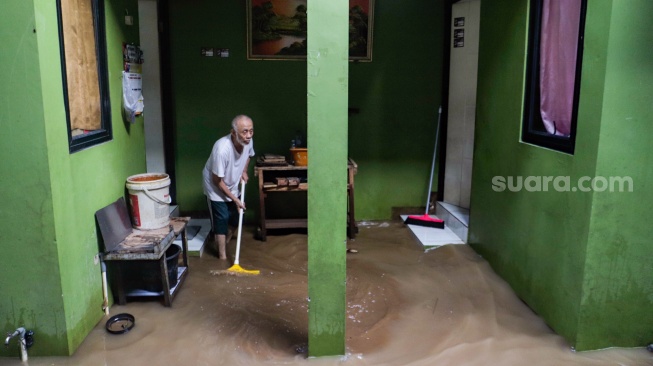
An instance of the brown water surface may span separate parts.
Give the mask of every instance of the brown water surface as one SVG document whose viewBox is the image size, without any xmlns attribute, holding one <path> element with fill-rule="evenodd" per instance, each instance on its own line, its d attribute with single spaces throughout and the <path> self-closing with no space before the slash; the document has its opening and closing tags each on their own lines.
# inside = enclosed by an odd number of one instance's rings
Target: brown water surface
<svg viewBox="0 0 653 366">
<path fill-rule="evenodd" d="M 202 257 L 190 258 L 190 274 L 169 309 L 155 298 L 112 306 L 111 315 L 126 312 L 135 316 L 136 326 L 124 335 L 111 335 L 103 328 L 107 318 L 100 321 L 72 357 L 30 357 L 29 366 L 52 365 L 78 366 L 91 365 L 337 365 L 557 365 L 623 365 L 636 366 L 653 365 L 653 356 L 643 348 L 575 352 L 515 295 L 507 284 L 494 273 L 486 261 L 466 245 L 449 245 L 425 252 L 400 222 L 362 223 L 357 239 L 348 241 L 348 247 L 359 252 L 348 254 L 347 290 L 346 355 L 306 360 L 307 324 L 307 236 L 302 234 L 268 235 L 267 242 L 256 241 L 250 232 L 244 234 L 240 263 L 245 269 L 261 269 L 261 275 L 252 277 L 213 276 L 211 270 L 228 268 L 228 263 L 218 260 L 212 250 L 207 249 Z M 17 359 L 0 358 L 1 365 L 24 365 Z M 228 245 L 231 253 L 235 251 L 235 239 Z"/>
</svg>

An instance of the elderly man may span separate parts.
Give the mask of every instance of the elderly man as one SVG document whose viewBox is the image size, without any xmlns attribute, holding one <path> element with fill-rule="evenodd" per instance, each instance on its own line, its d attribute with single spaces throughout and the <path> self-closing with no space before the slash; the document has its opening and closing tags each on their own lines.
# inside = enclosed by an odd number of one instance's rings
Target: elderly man
<svg viewBox="0 0 653 366">
<path fill-rule="evenodd" d="M 229 240 L 233 231 L 232 227 L 237 226 L 237 208 L 245 209 L 245 204 L 240 199 L 239 184 L 241 179 L 247 183 L 248 177 L 247 170 L 250 159 L 255 153 L 253 147 L 253 120 L 246 115 L 238 115 L 232 121 L 232 128 L 230 133 L 216 141 L 203 170 L 203 184 L 204 192 L 208 199 L 214 235 L 214 239 L 217 244 L 218 257 L 223 260 L 227 260 L 226 251 L 226 244 Z"/>
</svg>

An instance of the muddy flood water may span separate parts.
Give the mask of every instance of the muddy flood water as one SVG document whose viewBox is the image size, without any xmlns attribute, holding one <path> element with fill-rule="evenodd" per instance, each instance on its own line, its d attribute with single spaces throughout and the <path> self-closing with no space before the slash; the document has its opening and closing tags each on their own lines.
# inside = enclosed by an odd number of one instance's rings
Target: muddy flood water
<svg viewBox="0 0 653 366">
<path fill-rule="evenodd" d="M 576 352 L 515 295 L 509 286 L 493 272 L 487 262 L 466 245 L 450 245 L 425 251 L 402 222 L 363 223 L 355 240 L 348 241 L 348 247 L 359 252 L 347 254 L 347 290 L 346 355 L 313 359 L 306 359 L 307 325 L 307 236 L 302 233 L 268 235 L 267 242 L 255 241 L 250 227 L 244 234 L 240 262 L 245 269 L 259 269 L 262 274 L 252 277 L 214 276 L 210 270 L 228 268 L 229 264 L 217 259 L 212 249 L 206 249 L 203 257 L 190 257 L 190 274 L 169 309 L 157 298 L 111 306 L 111 315 L 130 312 L 135 318 L 135 326 L 130 332 L 120 335 L 109 334 L 104 327 L 107 318 L 101 320 L 72 357 L 29 357 L 29 366 L 50 365 L 80 366 L 91 365 L 392 365 L 594 365 L 653 365 L 653 354 L 642 348 Z M 22 365 L 17 355 L 16 359 L 0 358 L 1 365 Z M 235 239 L 229 243 L 230 254 L 235 252 Z"/>
</svg>

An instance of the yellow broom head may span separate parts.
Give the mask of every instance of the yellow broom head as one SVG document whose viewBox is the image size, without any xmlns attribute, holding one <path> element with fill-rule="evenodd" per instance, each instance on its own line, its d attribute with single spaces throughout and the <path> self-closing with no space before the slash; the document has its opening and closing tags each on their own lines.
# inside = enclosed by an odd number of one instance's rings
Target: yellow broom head
<svg viewBox="0 0 653 366">
<path fill-rule="evenodd" d="M 258 270 L 247 270 L 243 268 L 238 264 L 234 264 L 234 265 L 227 270 L 227 271 L 239 273 L 244 274 L 256 275 L 260 274 L 260 271 Z"/>
<path fill-rule="evenodd" d="M 225 270 L 214 270 L 210 271 L 211 274 L 216 275 L 224 274 L 229 275 L 259 275 L 261 271 L 257 270 L 247 270 L 243 268 L 239 265 L 238 264 L 234 264 L 233 266 Z"/>
</svg>

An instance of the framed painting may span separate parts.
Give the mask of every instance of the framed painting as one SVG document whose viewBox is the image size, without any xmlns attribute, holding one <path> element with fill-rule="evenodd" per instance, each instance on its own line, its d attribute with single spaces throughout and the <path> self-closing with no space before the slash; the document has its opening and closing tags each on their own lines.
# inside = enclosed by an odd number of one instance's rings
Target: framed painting
<svg viewBox="0 0 653 366">
<path fill-rule="evenodd" d="M 307 52 L 307 12 L 308 0 L 247 0 L 247 57 L 251 60 L 271 59 L 286 60 L 305 60 Z M 354 61 L 372 61 L 373 20 L 374 0 L 349 0 L 349 60 Z"/>
</svg>

